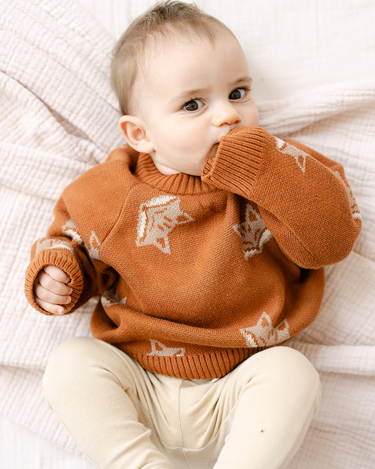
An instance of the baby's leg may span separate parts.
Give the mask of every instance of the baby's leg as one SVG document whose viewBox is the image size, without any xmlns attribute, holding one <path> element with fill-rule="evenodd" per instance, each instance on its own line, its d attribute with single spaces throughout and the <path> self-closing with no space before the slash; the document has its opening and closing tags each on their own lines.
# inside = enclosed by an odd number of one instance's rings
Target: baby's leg
<svg viewBox="0 0 375 469">
<path fill-rule="evenodd" d="M 308 429 L 312 419 L 318 410 L 321 388 L 318 374 L 307 359 L 297 351 L 286 347 L 276 347 L 259 353 L 248 359 L 231 374 L 224 388 L 235 409 L 231 428 L 214 469 L 280 469 L 285 468 L 300 446 Z"/>
<path fill-rule="evenodd" d="M 148 395 L 146 387 L 148 377 L 145 371 L 128 356 L 114 347 L 98 340 L 87 338 L 75 338 L 61 345 L 53 355 L 47 367 L 43 383 L 49 404 L 82 450 L 100 469 L 172 469 L 172 465 L 164 455 L 160 452 L 152 441 L 151 432 L 142 422 L 151 421 L 147 411 L 140 403 L 139 395 L 143 394 L 146 400 Z"/>
</svg>

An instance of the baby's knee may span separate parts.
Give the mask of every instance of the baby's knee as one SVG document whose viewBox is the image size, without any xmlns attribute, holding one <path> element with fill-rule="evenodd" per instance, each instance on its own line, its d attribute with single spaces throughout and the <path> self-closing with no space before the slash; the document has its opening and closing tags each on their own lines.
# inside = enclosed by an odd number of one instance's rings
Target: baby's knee
<svg viewBox="0 0 375 469">
<path fill-rule="evenodd" d="M 319 374 L 308 359 L 301 353 L 289 347 L 280 346 L 267 350 L 269 366 L 269 373 L 275 376 L 275 379 L 280 382 L 279 386 L 284 386 L 286 392 L 290 392 L 297 399 L 299 397 L 306 402 L 311 401 L 311 405 L 317 409 L 320 401 L 321 393 L 321 384 Z"/>
<path fill-rule="evenodd" d="M 319 391 L 321 386 L 319 374 L 310 361 L 300 352 L 289 347 L 280 347 L 278 352 L 284 365 L 285 373 L 290 375 L 290 378 L 299 383 L 304 383 L 306 387 Z"/>
<path fill-rule="evenodd" d="M 248 364 L 248 386 L 252 386 L 256 383 L 262 383 L 267 386 L 273 387 L 286 395 L 290 394 L 295 400 L 307 401 L 311 401 L 311 406 L 318 407 L 321 393 L 321 385 L 319 375 L 309 360 L 301 353 L 289 347 L 279 346 L 262 351 L 247 360 Z M 246 373 L 242 373 L 243 380 Z"/>
</svg>

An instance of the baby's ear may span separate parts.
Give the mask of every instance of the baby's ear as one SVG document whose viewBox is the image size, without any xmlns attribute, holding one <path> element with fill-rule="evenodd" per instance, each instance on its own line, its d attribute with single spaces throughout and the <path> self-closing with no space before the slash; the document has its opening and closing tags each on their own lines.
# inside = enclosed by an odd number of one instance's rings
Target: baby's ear
<svg viewBox="0 0 375 469">
<path fill-rule="evenodd" d="M 150 153 L 154 150 L 152 145 L 147 135 L 146 128 L 143 120 L 135 116 L 125 115 L 119 119 L 119 126 L 120 130 L 128 144 L 132 148 L 140 153 Z"/>
</svg>

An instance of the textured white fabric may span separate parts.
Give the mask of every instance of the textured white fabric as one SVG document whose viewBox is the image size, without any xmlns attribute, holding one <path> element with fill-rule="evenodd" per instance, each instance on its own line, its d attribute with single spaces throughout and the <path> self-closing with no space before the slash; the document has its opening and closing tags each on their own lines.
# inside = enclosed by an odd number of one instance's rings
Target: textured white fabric
<svg viewBox="0 0 375 469">
<path fill-rule="evenodd" d="M 109 151 L 123 143 L 117 125 L 117 102 L 108 84 L 108 70 L 113 38 L 73 0 L 1 0 L 0 5 L 0 216 L 1 249 L 0 272 L 0 410 L 22 424 L 71 451 L 78 451 L 53 414 L 45 405 L 40 383 L 43 370 L 52 351 L 62 342 L 73 336 L 89 335 L 89 319 L 93 301 L 80 312 L 60 318 L 43 317 L 28 306 L 23 294 L 24 275 L 32 242 L 44 234 L 52 219 L 52 208 L 64 187 L 89 167 L 104 160 Z M 258 98 L 292 96 L 285 99 L 265 102 L 259 105 L 261 125 L 279 137 L 293 138 L 342 163 L 362 213 L 363 230 L 352 254 L 340 264 L 327 268 L 327 284 L 322 310 L 316 322 L 290 344 L 304 353 L 321 372 L 323 387 L 321 411 L 314 421 L 301 450 L 291 464 L 291 469 L 369 469 L 375 467 L 375 338 L 375 82 L 357 80 L 320 87 L 307 92 L 306 63 L 300 55 L 302 49 L 291 43 L 296 59 L 283 66 L 279 62 L 282 55 L 275 46 L 276 63 L 270 64 L 276 78 L 269 78 Z M 271 22 L 280 31 L 284 30 L 279 24 L 271 0 L 264 2 L 197 2 L 231 26 L 244 44 L 252 25 L 260 38 L 262 24 L 266 35 Z M 353 64 L 346 64 L 351 73 L 342 76 L 347 78 L 370 77 L 375 62 L 369 59 L 368 22 L 375 5 L 364 0 L 353 2 L 353 11 L 346 0 L 347 22 L 351 12 L 356 22 L 362 10 L 363 28 L 357 27 L 353 40 L 357 45 L 363 40 L 364 51 L 357 63 L 356 73 L 352 75 Z M 132 0 L 121 4 L 119 11 L 130 15 L 115 17 L 116 31 L 126 28 L 126 21 L 154 2 Z M 298 96 L 277 85 L 275 95 L 267 93 L 282 75 L 282 81 L 288 80 L 288 67 L 293 81 L 303 73 L 294 70 L 305 70 L 305 81 Z M 252 45 L 245 47 L 259 89 L 267 74 Z M 320 41 L 316 56 L 333 71 L 329 83 L 339 80 L 327 58 L 334 54 L 325 55 Z M 292 41 L 289 15 L 293 15 L 291 7 L 283 18 L 288 27 L 279 41 Z M 95 4 L 104 16 L 119 3 L 113 0 L 100 10 L 98 0 Z M 310 18 L 319 30 L 320 26 L 317 13 Z M 298 27 L 294 33 L 304 38 L 303 28 Z M 329 12 L 334 13 L 334 2 L 327 2 Z M 366 56 L 369 65 L 367 71 L 362 67 Z M 349 48 L 344 52 L 354 58 L 354 52 Z M 338 18 L 344 19 L 340 2 Z M 302 14 L 296 2 L 290 4 Z M 323 9 L 323 2 L 317 0 L 316 5 Z M 266 7 L 273 13 L 266 17 Z M 346 58 L 340 58 L 341 69 Z"/>
<path fill-rule="evenodd" d="M 58 447 L 46 439 L 17 423 L 5 415 L 0 415 L 0 422 L 1 447 L 0 454 L 0 468 L 5 469 L 95 469 L 95 467 L 90 461 L 86 461 L 81 458 Z"/>
</svg>

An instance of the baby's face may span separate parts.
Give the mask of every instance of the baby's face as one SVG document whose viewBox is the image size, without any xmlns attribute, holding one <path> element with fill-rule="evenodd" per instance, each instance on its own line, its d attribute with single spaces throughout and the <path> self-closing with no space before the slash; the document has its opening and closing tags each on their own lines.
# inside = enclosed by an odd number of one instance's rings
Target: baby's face
<svg viewBox="0 0 375 469">
<path fill-rule="evenodd" d="M 227 135 L 234 128 L 240 126 L 258 125 L 258 112 L 250 93 L 251 81 L 247 63 L 243 51 L 236 39 L 228 33 L 221 33 L 212 45 L 208 39 L 184 40 L 179 41 L 175 39 L 159 49 L 156 55 L 148 62 L 139 86 L 138 107 L 153 149 L 150 153 L 157 168 L 164 174 L 186 173 L 192 175 L 200 176 L 205 162 L 209 158 L 215 156 L 220 138 Z"/>
</svg>

